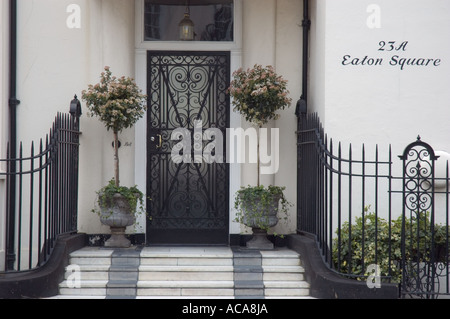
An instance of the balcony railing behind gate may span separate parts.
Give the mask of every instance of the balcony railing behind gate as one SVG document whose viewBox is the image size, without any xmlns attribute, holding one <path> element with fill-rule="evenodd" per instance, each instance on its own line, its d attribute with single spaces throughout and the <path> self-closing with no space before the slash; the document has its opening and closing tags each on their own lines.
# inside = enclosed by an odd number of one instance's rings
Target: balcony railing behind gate
<svg viewBox="0 0 450 319">
<path fill-rule="evenodd" d="M 45 140 L 41 140 L 38 145 L 32 142 L 28 156 L 22 142 L 20 143 L 17 156 L 11 155 L 9 145 L 7 149 L 6 159 L 0 159 L 0 167 L 6 167 L 6 173 L 0 173 L 6 182 L 6 195 L 0 198 L 5 203 L 0 203 L 0 212 L 5 211 L 5 226 L 2 241 L 5 247 L 0 247 L 5 253 L 0 262 L 0 272 L 20 272 L 32 270 L 40 267 L 48 261 L 59 236 L 77 232 L 79 144 L 79 111 L 69 114 L 58 114 L 48 135 Z M 74 103 L 79 102 L 75 97 Z"/>
</svg>

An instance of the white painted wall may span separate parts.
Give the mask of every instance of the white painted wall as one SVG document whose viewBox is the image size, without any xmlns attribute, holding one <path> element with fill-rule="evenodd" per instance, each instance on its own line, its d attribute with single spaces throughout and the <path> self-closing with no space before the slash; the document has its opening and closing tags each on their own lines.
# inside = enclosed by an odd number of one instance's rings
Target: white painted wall
<svg viewBox="0 0 450 319">
<path fill-rule="evenodd" d="M 418 134 L 438 150 L 450 152 L 450 131 L 448 106 L 450 99 L 450 38 L 446 32 L 450 27 L 450 3 L 446 0 L 377 0 L 311 0 L 312 29 L 311 34 L 309 93 L 309 110 L 318 112 L 329 136 L 346 144 L 353 143 L 356 153 L 364 141 L 369 149 L 377 143 L 386 149 L 388 144 L 392 142 L 394 156 L 401 154 L 405 146 L 414 140 Z M 234 44 L 189 43 L 182 46 L 176 42 L 144 44 L 134 26 L 140 27 L 139 0 L 41 0 L 37 1 L 19 1 L 18 99 L 22 101 L 18 109 L 19 125 L 18 136 L 28 150 L 31 141 L 45 136 L 57 111 L 67 112 L 74 94 L 79 94 L 91 83 L 97 83 L 104 66 L 108 64 L 116 75 L 136 76 L 138 82 L 145 89 L 145 49 L 173 49 L 231 50 L 232 55 L 232 69 L 251 67 L 256 63 L 275 66 L 278 73 L 284 76 L 289 82 L 293 106 L 283 112 L 281 118 L 268 126 L 280 128 L 280 168 L 279 173 L 263 177 L 262 183 L 286 186 L 288 199 L 296 203 L 296 119 L 294 115 L 294 104 L 301 95 L 302 13 L 302 0 L 242 0 L 242 10 L 237 13 L 237 21 L 242 20 L 242 34 L 237 34 Z M 79 212 L 79 230 L 88 233 L 108 233 L 108 229 L 100 224 L 98 217 L 90 212 L 94 204 L 95 192 L 113 176 L 112 137 L 97 120 L 88 118 L 85 113 L 82 118 Z M 136 133 L 131 129 L 121 136 L 121 143 L 131 145 L 120 150 L 122 183 L 145 185 L 140 169 L 145 166 L 145 149 L 138 145 L 145 145 L 145 120 L 136 125 Z M 7 2 L 3 1 L 0 6 L 2 30 L 0 36 L 2 75 L 0 79 L 0 153 L 5 150 L 7 107 Z M 241 185 L 256 184 L 256 165 L 245 164 L 232 167 L 231 195 Z M 400 68 L 388 64 L 393 55 L 409 57 L 440 59 L 438 66 Z M 366 56 L 384 59 L 381 66 L 356 65 L 341 65 L 345 55 L 362 59 Z M 72 3 L 80 7 L 81 28 L 68 28 L 67 19 L 74 13 L 66 11 Z M 380 7 L 380 28 L 369 28 L 367 21 L 373 12 L 366 12 L 371 3 Z M 394 52 L 380 51 L 380 41 L 395 41 L 397 47 L 408 41 L 405 51 Z M 288 227 L 278 226 L 276 232 L 294 232 L 296 206 L 291 209 L 292 219 Z M 241 118 L 233 113 L 232 121 L 234 128 L 241 124 Z M 231 233 L 240 233 L 240 227 L 232 223 Z"/>
<path fill-rule="evenodd" d="M 89 84 L 97 83 L 104 66 L 108 65 L 116 75 L 134 76 L 134 2 L 126 0 L 42 0 L 38 1 L 19 1 L 18 31 L 19 35 L 18 49 L 18 97 L 21 101 L 18 111 L 18 138 L 23 141 L 25 150 L 29 150 L 31 141 L 45 137 L 57 112 L 68 113 L 70 101 L 76 93 L 81 100 L 81 92 Z M 95 192 L 113 177 L 112 133 L 108 133 L 101 123 L 96 118 L 87 118 L 85 109 L 81 122 L 81 129 L 83 133 L 81 137 L 80 163 L 79 218 L 79 231 L 89 233 L 108 232 L 106 228 L 101 225 L 97 216 L 91 213 L 95 199 Z M 120 150 L 122 184 L 134 184 L 134 149 L 129 147 Z M 68 7 L 73 4 L 79 5 L 80 28 L 69 28 L 67 21 L 75 12 L 67 12 Z M 121 137 L 122 142 L 134 141 L 133 131 L 126 131 Z"/>
<path fill-rule="evenodd" d="M 97 83 L 104 66 L 110 66 L 114 74 L 136 77 L 138 84 L 145 90 L 145 51 L 150 49 L 180 50 L 180 43 L 143 43 L 140 38 L 141 33 L 136 31 L 142 17 L 139 8 L 141 1 L 117 0 L 40 0 L 40 1 L 19 1 L 18 85 L 18 99 L 22 101 L 18 111 L 18 138 L 24 142 L 25 151 L 29 149 L 31 141 L 45 137 L 57 112 L 68 112 L 70 102 L 75 93 L 79 97 L 88 84 Z M 242 9 L 236 12 L 236 21 L 242 21 L 234 42 L 225 44 L 197 43 L 183 44 L 183 49 L 212 50 L 231 50 L 232 69 L 252 66 L 256 63 L 274 66 L 288 81 L 294 105 L 300 96 L 301 80 L 302 2 L 295 0 L 246 0 L 236 2 L 242 5 Z M 108 233 L 109 229 L 101 225 L 96 215 L 91 213 L 95 199 L 95 192 L 113 177 L 113 163 L 112 136 L 97 119 L 87 117 L 85 108 L 81 126 L 79 212 L 79 231 L 89 233 Z M 263 177 L 263 183 L 286 186 L 288 199 L 295 203 L 296 195 L 296 152 L 295 141 L 296 120 L 293 107 L 283 112 L 279 122 L 270 123 L 269 127 L 280 127 L 280 150 L 283 155 L 278 174 Z M 145 186 L 141 171 L 145 166 L 145 121 L 141 121 L 134 130 L 129 130 L 120 136 L 123 146 L 120 151 L 122 184 Z M 242 185 L 254 184 L 256 180 L 256 165 L 232 165 L 231 196 Z M 295 206 L 292 210 L 293 218 L 288 228 L 279 228 L 276 232 L 289 232 L 295 229 Z M 232 113 L 232 127 L 240 127 L 241 116 Z M 70 28 L 67 23 L 77 21 L 72 19 L 79 12 L 80 27 Z M 241 232 L 239 225 L 231 223 L 231 233 Z M 67 11 L 71 4 L 78 6 L 79 11 Z"/>
<path fill-rule="evenodd" d="M 243 2 L 243 67 L 244 69 L 253 67 L 256 64 L 275 66 L 276 52 L 276 0 L 247 0 Z M 257 185 L 257 164 L 242 164 L 242 186 Z M 268 185 L 274 183 L 274 175 L 261 175 L 261 185 Z M 246 129 L 251 126 L 243 120 L 243 128 Z M 270 123 L 265 127 L 269 128 L 273 127 L 273 123 Z"/>
<path fill-rule="evenodd" d="M 361 0 L 316 0 L 311 2 L 313 23 L 311 33 L 310 110 L 319 113 L 327 133 L 335 142 L 342 141 L 346 151 L 349 143 L 353 144 L 353 155 L 360 157 L 361 146 L 363 142 L 374 158 L 375 144 L 380 144 L 380 156 L 387 153 L 389 144 L 392 144 L 394 167 L 394 173 L 400 174 L 401 164 L 397 159 L 407 145 L 415 140 L 418 134 L 436 150 L 450 151 L 449 105 L 450 101 L 450 38 L 447 33 L 450 28 L 450 2 L 443 0 L 433 0 L 425 2 L 416 0 L 375 1 Z M 432 61 L 426 66 L 406 66 L 402 71 L 396 62 L 401 58 L 439 59 L 435 66 Z M 368 23 L 368 19 L 374 18 L 373 3 L 380 12 L 380 27 L 370 28 L 374 23 Z M 367 55 L 366 65 L 342 65 L 346 55 L 352 56 L 345 61 L 350 62 L 357 57 L 361 63 Z M 384 60 L 378 65 L 367 65 L 370 58 Z M 401 50 L 389 51 L 389 41 L 395 41 L 394 47 Z M 380 51 L 380 41 L 385 41 L 384 51 Z M 406 47 L 401 43 L 407 43 Z"/>
<path fill-rule="evenodd" d="M 450 128 L 447 122 L 450 93 L 446 88 L 450 81 L 450 40 L 445 31 L 450 29 L 450 5 L 448 1 L 434 0 L 426 2 L 405 0 L 387 1 L 381 0 L 376 2 L 381 10 L 381 29 L 369 29 L 366 21 L 370 15 L 366 10 L 373 1 L 357 1 L 353 0 L 333 1 L 315 1 L 316 14 L 314 18 L 313 37 L 312 41 L 316 43 L 311 59 L 312 108 L 319 112 L 330 135 L 357 144 L 365 141 L 383 143 L 395 141 L 400 145 L 405 145 L 414 140 L 418 134 L 438 148 L 448 147 Z M 441 59 L 439 66 L 417 67 L 406 67 L 403 71 L 397 66 L 389 65 L 390 58 L 393 56 Z M 350 55 L 361 59 L 366 56 L 383 59 L 383 66 L 342 66 L 344 55 Z M 399 47 L 404 41 L 409 41 L 405 51 L 378 51 L 380 41 L 395 41 L 395 46 Z"/>
<path fill-rule="evenodd" d="M 273 175 L 261 175 L 261 184 L 266 186 L 271 185 L 285 186 L 287 199 L 295 205 L 289 211 L 290 220 L 286 223 L 280 223 L 273 230 L 278 233 L 290 233 L 295 231 L 296 227 L 296 167 L 297 156 L 296 141 L 297 119 L 295 115 L 295 104 L 301 95 L 302 59 L 302 29 L 301 24 L 303 17 L 303 1 L 291 0 L 244 0 L 243 5 L 244 22 L 243 27 L 243 68 L 251 67 L 255 64 L 270 65 L 274 66 L 278 74 L 283 76 L 288 82 L 288 88 L 294 104 L 289 108 L 280 112 L 281 116 L 279 120 L 268 123 L 267 128 L 280 128 L 280 160 L 279 171 Z M 256 185 L 256 164 L 243 164 L 242 186 Z"/>
<path fill-rule="evenodd" d="M 303 18 L 303 1 L 293 0 L 277 1 L 276 34 L 276 46 L 275 57 L 277 72 L 285 77 L 288 81 L 288 87 L 292 101 L 291 107 L 281 112 L 281 118 L 275 122 L 274 126 L 280 129 L 280 161 L 279 170 L 274 179 L 274 184 L 280 186 L 286 186 L 285 196 L 293 205 L 290 209 L 288 223 L 280 223 L 275 229 L 276 232 L 283 234 L 296 232 L 297 220 L 296 221 L 297 209 L 296 203 L 297 199 L 297 136 L 295 132 L 297 131 L 297 118 L 295 115 L 295 107 L 296 103 L 302 94 L 302 57 L 303 29 L 301 25 Z"/>
</svg>

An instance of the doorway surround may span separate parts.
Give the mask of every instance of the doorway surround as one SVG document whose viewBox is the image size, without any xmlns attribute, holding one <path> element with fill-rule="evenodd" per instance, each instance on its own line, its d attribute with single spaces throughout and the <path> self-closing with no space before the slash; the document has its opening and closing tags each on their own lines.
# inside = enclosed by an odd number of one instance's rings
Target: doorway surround
<svg viewBox="0 0 450 319">
<path fill-rule="evenodd" d="M 230 72 L 232 73 L 242 66 L 242 0 L 234 0 L 234 41 L 222 42 L 194 41 L 144 41 L 144 12 L 145 0 L 135 0 L 135 80 L 139 87 L 143 88 L 147 88 L 147 51 L 230 51 Z M 146 116 L 135 125 L 135 141 L 134 145 L 135 159 L 135 183 L 139 189 L 145 190 L 147 183 L 147 174 L 141 173 L 147 171 L 147 118 Z M 235 222 L 236 213 L 234 209 L 234 194 L 241 188 L 241 168 L 239 163 L 231 163 L 229 166 L 229 204 L 230 210 L 229 219 L 229 235 L 240 234 L 241 230 L 240 224 Z M 241 116 L 230 108 L 230 112 L 229 116 L 231 129 L 241 127 Z M 141 216 L 138 221 L 138 225 L 137 233 L 146 233 L 146 216 Z"/>
</svg>

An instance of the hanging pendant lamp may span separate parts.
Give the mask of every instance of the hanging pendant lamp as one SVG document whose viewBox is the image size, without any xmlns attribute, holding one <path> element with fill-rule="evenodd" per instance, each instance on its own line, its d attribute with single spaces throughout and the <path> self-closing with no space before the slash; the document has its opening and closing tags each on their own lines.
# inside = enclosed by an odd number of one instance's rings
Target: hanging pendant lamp
<svg viewBox="0 0 450 319">
<path fill-rule="evenodd" d="M 193 41 L 195 36 L 194 29 L 195 25 L 191 19 L 190 18 L 190 11 L 189 2 L 187 2 L 186 9 L 186 13 L 185 11 L 184 17 L 179 24 L 180 40 L 185 41 Z"/>
</svg>

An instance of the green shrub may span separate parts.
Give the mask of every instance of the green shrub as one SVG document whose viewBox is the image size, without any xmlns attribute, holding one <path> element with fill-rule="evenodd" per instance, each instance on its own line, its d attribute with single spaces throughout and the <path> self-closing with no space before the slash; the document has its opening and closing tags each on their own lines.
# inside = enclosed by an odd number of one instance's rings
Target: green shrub
<svg viewBox="0 0 450 319">
<path fill-rule="evenodd" d="M 367 271 L 367 267 L 372 264 L 378 265 L 382 276 L 390 276 L 392 282 L 401 282 L 402 240 L 402 216 L 389 222 L 382 218 L 377 217 L 375 213 L 369 212 L 370 206 L 365 208 L 365 216 L 356 218 L 352 225 L 345 221 L 340 230 L 336 230 L 337 237 L 333 239 L 333 247 L 332 254 L 334 266 L 340 273 L 357 275 L 359 280 L 363 280 L 370 275 Z M 405 256 L 406 260 L 421 261 L 430 260 L 431 237 L 430 216 L 428 212 L 420 212 L 419 217 L 405 218 L 405 247 Z M 446 245 L 447 230 L 445 226 L 435 224 L 434 235 L 435 247 L 440 248 Z M 435 254 L 436 259 L 443 257 Z"/>
</svg>

